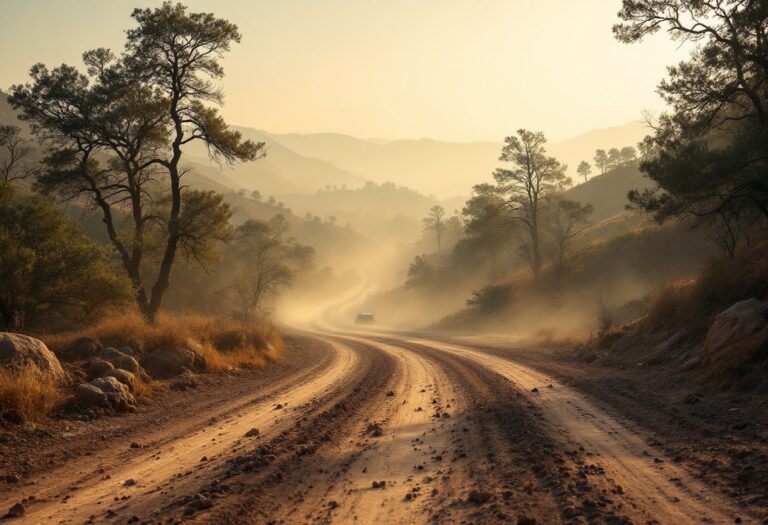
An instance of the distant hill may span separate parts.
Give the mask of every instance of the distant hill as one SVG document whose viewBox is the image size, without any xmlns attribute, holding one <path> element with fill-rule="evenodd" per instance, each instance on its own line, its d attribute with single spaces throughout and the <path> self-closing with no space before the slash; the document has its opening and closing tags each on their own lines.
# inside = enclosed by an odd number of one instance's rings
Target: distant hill
<svg viewBox="0 0 768 525">
<path fill-rule="evenodd" d="M 303 155 L 325 160 L 361 177 L 380 183 L 388 181 L 415 189 L 420 192 L 445 197 L 456 194 L 468 195 L 473 185 L 488 180 L 497 162 L 500 145 L 492 142 L 454 143 L 427 139 L 386 141 L 361 139 L 339 134 L 316 133 L 312 134 L 296 134 L 272 135 L 275 141 Z"/>
<path fill-rule="evenodd" d="M 627 192 L 632 189 L 643 189 L 653 187 L 653 182 L 644 176 L 639 170 L 636 163 L 614 169 L 604 174 L 593 177 L 585 183 L 579 184 L 568 190 L 565 195 L 570 199 L 585 203 L 591 203 L 594 208 L 593 219 L 598 222 L 622 213 L 625 211 L 627 203 Z"/>
<path fill-rule="evenodd" d="M 564 141 L 550 143 L 547 148 L 548 152 L 562 162 L 568 165 L 568 173 L 576 184 L 582 182 L 576 173 L 576 169 L 579 163 L 584 160 L 592 164 L 595 151 L 599 149 L 621 148 L 627 146 L 636 147 L 637 143 L 650 132 L 645 122 L 635 121 L 624 125 L 594 130 Z M 592 178 L 600 172 L 593 165 L 592 170 Z"/>
<path fill-rule="evenodd" d="M 498 158 L 503 143 L 490 141 L 463 143 L 429 140 L 396 140 L 362 139 L 334 133 L 292 134 L 266 134 L 276 142 L 302 155 L 327 161 L 360 177 L 381 183 L 387 181 L 413 188 L 428 195 L 433 194 L 443 198 L 456 194 L 469 195 L 474 185 L 483 182 L 490 182 L 493 170 L 500 164 Z M 569 166 L 569 174 L 576 180 L 576 167 L 581 160 L 592 162 L 595 149 L 616 147 L 633 146 L 648 133 L 643 122 L 633 122 L 625 125 L 591 131 L 569 140 L 547 144 L 548 152 Z"/>
<path fill-rule="evenodd" d="M 267 153 L 266 157 L 255 162 L 239 163 L 232 167 L 225 166 L 221 167 L 209 161 L 203 146 L 197 143 L 188 151 L 194 158 L 196 163 L 207 167 L 206 175 L 210 177 L 224 176 L 232 187 L 250 190 L 259 190 L 264 196 L 297 193 L 312 193 L 329 185 L 357 187 L 362 186 L 366 179 L 355 175 L 327 161 L 299 154 L 276 141 L 267 133 L 251 128 L 234 127 L 247 139 L 266 143 Z"/>
</svg>

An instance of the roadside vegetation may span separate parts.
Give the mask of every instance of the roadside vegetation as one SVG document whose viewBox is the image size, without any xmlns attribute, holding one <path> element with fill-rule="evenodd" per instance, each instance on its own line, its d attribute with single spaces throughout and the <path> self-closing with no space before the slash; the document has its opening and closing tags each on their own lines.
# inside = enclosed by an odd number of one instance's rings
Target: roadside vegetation
<svg viewBox="0 0 768 525">
<path fill-rule="evenodd" d="M 280 357 L 283 346 L 280 334 L 268 318 L 273 300 L 314 264 L 314 249 L 294 241 L 286 215 L 234 223 L 234 209 L 221 193 L 188 186 L 187 150 L 200 144 L 212 159 L 224 165 L 258 160 L 265 155 L 264 143 L 245 140 L 217 113 L 224 97 L 216 83 L 224 76 L 220 60 L 241 37 L 236 26 L 211 14 L 190 12 L 183 5 L 167 2 L 158 8 L 133 10 L 134 28 L 128 31 L 124 49 L 117 53 L 103 48 L 85 51 L 81 67 L 32 65 L 29 82 L 13 86 L 8 101 L 26 127 L 0 126 L 0 320 L 3 366 L 0 370 L 0 419 L 4 423 L 41 422 L 52 413 L 74 411 L 92 416 L 104 411 L 130 411 L 156 388 L 158 382 L 195 373 L 261 368 Z M 79 218 L 95 216 L 87 235 Z"/>
</svg>

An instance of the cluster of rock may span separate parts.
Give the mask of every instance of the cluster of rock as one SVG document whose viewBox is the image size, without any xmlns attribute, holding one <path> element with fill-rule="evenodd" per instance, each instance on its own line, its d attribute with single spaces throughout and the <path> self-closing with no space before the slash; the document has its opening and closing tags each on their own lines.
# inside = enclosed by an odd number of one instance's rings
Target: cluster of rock
<svg viewBox="0 0 768 525">
<path fill-rule="evenodd" d="M 20 334 L 0 332 L 0 367 L 21 370 L 32 368 L 44 378 L 63 384 L 76 382 L 74 405 L 85 411 L 108 409 L 120 412 L 134 411 L 136 407 L 135 388 L 143 381 L 154 379 L 165 379 L 193 371 L 201 371 L 206 367 L 199 343 L 190 340 L 182 347 L 157 349 L 144 355 L 143 346 L 139 343 L 119 348 L 106 347 L 97 339 L 85 337 L 78 340 L 62 354 L 62 360 L 73 365 L 69 368 L 73 374 L 67 374 L 57 356 L 40 340 Z"/>
</svg>

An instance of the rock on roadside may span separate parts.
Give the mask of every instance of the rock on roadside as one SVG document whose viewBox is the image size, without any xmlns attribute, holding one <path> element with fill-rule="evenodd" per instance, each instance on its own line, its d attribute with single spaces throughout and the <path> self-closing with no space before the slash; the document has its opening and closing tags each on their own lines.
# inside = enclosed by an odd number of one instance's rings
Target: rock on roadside
<svg viewBox="0 0 768 525">
<path fill-rule="evenodd" d="M 118 412 L 127 412 L 135 410 L 136 406 L 136 401 L 129 388 L 114 377 L 109 376 L 107 377 L 97 378 L 89 383 L 85 383 L 78 385 L 76 402 L 84 408 L 111 408 Z"/>
<path fill-rule="evenodd" d="M 66 375 L 57 357 L 47 347 L 42 341 L 25 335 L 5 332 L 0 332 L 0 367 L 5 367 L 23 369 L 29 367 L 34 367 L 45 376 L 57 381 L 62 381 L 66 379 Z"/>
<path fill-rule="evenodd" d="M 714 370 L 727 370 L 747 363 L 758 357 L 761 352 L 768 356 L 768 302 L 753 298 L 738 302 L 716 316 L 705 338 L 705 355 L 708 363 Z"/>
<path fill-rule="evenodd" d="M 179 375 L 186 370 L 202 370 L 205 366 L 205 362 L 204 358 L 192 349 L 184 347 L 168 347 L 156 350 L 145 356 L 142 362 L 143 366 L 153 378 L 160 379 L 164 379 Z"/>
</svg>

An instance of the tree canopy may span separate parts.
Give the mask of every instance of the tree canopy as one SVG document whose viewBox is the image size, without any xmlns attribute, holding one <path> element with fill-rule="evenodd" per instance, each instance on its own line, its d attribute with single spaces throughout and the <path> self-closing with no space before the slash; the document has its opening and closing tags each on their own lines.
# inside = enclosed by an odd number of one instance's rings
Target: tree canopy
<svg viewBox="0 0 768 525">
<path fill-rule="evenodd" d="M 669 68 L 668 78 L 660 82 L 659 91 L 672 110 L 659 118 L 654 134 L 643 142 L 641 169 L 657 184 L 656 189 L 630 192 L 629 199 L 636 206 L 652 214 L 659 222 L 687 214 L 718 221 L 723 228 L 730 229 L 745 223 L 744 216 L 754 214 L 768 218 L 768 179 L 766 175 L 768 154 L 768 4 L 754 0 L 704 2 L 693 0 L 624 0 L 614 32 L 619 41 L 630 43 L 638 42 L 648 35 L 664 30 L 675 39 L 694 42 L 696 46 L 687 60 Z"/>
<path fill-rule="evenodd" d="M 231 130 L 215 108 L 224 98 L 214 82 L 224 76 L 220 59 L 240 37 L 236 26 L 209 13 L 190 13 L 183 5 L 166 2 L 156 9 L 134 9 L 132 17 L 138 25 L 128 31 L 124 52 L 118 57 L 104 48 L 83 53 L 87 75 L 66 64 L 50 70 L 40 63 L 31 68 L 31 83 L 13 86 L 10 102 L 31 125 L 33 133 L 49 148 L 44 170 L 37 179 L 38 189 L 73 199 L 83 199 L 102 214 L 107 233 L 133 285 L 139 307 L 149 321 L 154 321 L 170 282 L 172 265 L 180 248 L 193 257 L 201 252 L 205 234 L 216 238 L 221 227 L 213 225 L 228 215 L 220 199 L 185 191 L 181 181 L 187 170 L 181 163 L 185 146 L 194 141 L 203 142 L 213 160 L 228 163 L 254 160 L 264 155 L 264 144 L 242 140 L 238 132 Z M 144 256 L 146 229 L 162 225 L 164 240 L 157 266 L 148 273 Z M 131 233 L 120 232 L 118 217 L 122 215 L 131 216 Z M 202 210 L 207 214 L 205 220 L 190 221 L 189 216 Z M 156 276 L 151 284 L 145 281 L 145 274 Z"/>
</svg>

